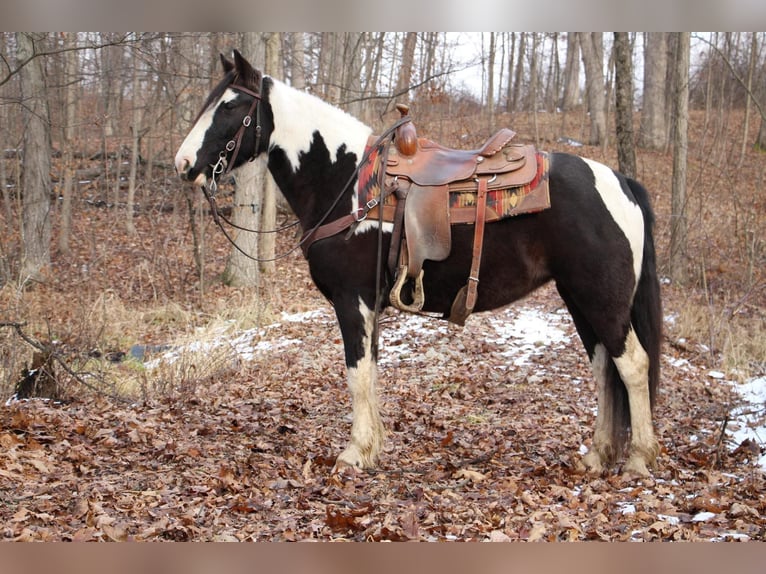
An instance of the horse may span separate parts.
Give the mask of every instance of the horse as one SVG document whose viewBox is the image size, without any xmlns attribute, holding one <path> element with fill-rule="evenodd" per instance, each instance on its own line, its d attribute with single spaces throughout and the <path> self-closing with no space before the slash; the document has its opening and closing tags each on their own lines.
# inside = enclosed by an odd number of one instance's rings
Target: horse
<svg viewBox="0 0 766 574">
<path fill-rule="evenodd" d="M 596 161 L 557 151 L 549 156 L 550 208 L 486 224 L 480 267 L 481 276 L 474 311 L 490 311 L 510 304 L 552 280 L 572 318 L 588 357 L 597 389 L 597 411 L 591 446 L 582 459 L 586 471 L 597 474 L 621 467 L 624 475 L 649 476 L 660 450 L 651 419 L 660 381 L 661 303 L 653 235 L 654 219 L 647 190 L 639 183 Z M 381 263 L 392 240 L 392 225 L 379 219 L 359 217 L 358 173 L 373 129 L 339 108 L 260 72 L 234 49 L 232 60 L 221 54 L 224 76 L 209 95 L 174 159 L 178 176 L 198 186 L 215 188 L 216 179 L 252 160 L 265 161 L 275 182 L 299 221 L 305 236 L 323 223 L 352 218 L 356 225 L 315 241 L 305 252 L 312 280 L 334 309 L 342 336 L 353 417 L 348 445 L 337 457 L 335 468 L 375 469 L 385 437 L 377 395 L 377 314 L 387 306 L 393 278 Z M 471 267 L 474 225 L 452 225 L 451 250 L 445 260 L 423 262 L 423 312 L 447 314 Z"/>
</svg>

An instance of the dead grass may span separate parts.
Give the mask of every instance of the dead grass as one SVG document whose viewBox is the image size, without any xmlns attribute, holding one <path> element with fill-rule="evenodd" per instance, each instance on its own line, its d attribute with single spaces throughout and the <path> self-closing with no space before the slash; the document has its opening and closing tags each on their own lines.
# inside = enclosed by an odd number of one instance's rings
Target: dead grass
<svg viewBox="0 0 766 574">
<path fill-rule="evenodd" d="M 666 337 L 672 344 L 699 356 L 706 364 L 726 372 L 732 378 L 743 380 L 766 373 L 766 312 L 760 307 L 748 304 L 746 300 L 728 295 L 713 299 L 710 295 L 688 288 L 665 286 L 664 291 L 665 314 L 668 319 L 665 324 Z"/>
</svg>

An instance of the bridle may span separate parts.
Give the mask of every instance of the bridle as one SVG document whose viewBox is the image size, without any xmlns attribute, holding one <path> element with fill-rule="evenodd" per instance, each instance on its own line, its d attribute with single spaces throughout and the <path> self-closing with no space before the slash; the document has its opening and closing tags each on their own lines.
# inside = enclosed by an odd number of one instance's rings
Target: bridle
<svg viewBox="0 0 766 574">
<path fill-rule="evenodd" d="M 272 258 L 258 258 L 251 255 L 242 250 L 224 227 L 222 222 L 238 230 L 260 234 L 269 234 L 278 233 L 292 228 L 299 224 L 298 220 L 272 230 L 259 230 L 246 228 L 236 224 L 221 213 L 217 206 L 215 196 L 218 186 L 216 178 L 228 175 L 232 170 L 239 153 L 245 132 L 253 123 L 253 117 L 255 113 L 255 142 L 253 154 L 250 160 L 254 159 L 258 152 L 260 144 L 262 131 L 260 109 L 261 95 L 239 84 L 233 83 L 227 87 L 253 97 L 253 100 L 247 113 L 243 118 L 240 126 L 233 137 L 219 153 L 217 162 L 212 165 L 211 181 L 209 186 L 201 185 L 203 193 L 209 204 L 214 221 L 221 230 L 228 241 L 243 255 L 255 261 L 262 262 L 276 261 L 289 255 L 295 248 L 282 255 Z M 262 93 L 263 82 L 261 78 L 260 92 Z M 232 159 L 227 159 L 230 152 Z"/>
<path fill-rule="evenodd" d="M 239 84 L 232 83 L 227 87 L 253 97 L 253 101 L 239 128 L 233 137 L 219 153 L 217 163 L 211 164 L 212 170 L 210 186 L 201 186 L 203 193 L 209 204 L 214 221 L 229 242 L 245 257 L 258 262 L 271 262 L 285 258 L 301 247 L 308 258 L 308 246 L 318 239 L 316 235 L 319 228 L 326 227 L 325 223 L 335 209 L 374 151 L 384 143 L 387 138 L 391 138 L 398 127 L 412 120 L 409 116 L 404 116 L 384 132 L 373 145 L 368 148 L 352 174 L 331 205 L 314 227 L 304 232 L 300 241 L 286 252 L 271 258 L 260 258 L 247 253 L 241 249 L 227 231 L 222 222 L 238 230 L 260 234 L 280 233 L 299 224 L 299 220 L 272 230 L 258 230 L 245 228 L 234 223 L 219 212 L 215 198 L 218 185 L 215 178 L 229 174 L 235 164 L 245 132 L 253 123 L 253 114 L 255 114 L 255 145 L 251 161 L 257 155 L 262 133 L 260 107 L 261 95 Z M 384 197 L 368 202 L 364 207 L 341 219 L 346 228 L 355 222 L 362 221 L 367 215 Z M 261 78 L 260 93 L 263 88 L 263 79 Z M 232 153 L 231 159 L 227 159 L 229 153 Z"/>
<path fill-rule="evenodd" d="M 261 125 L 260 108 L 261 98 L 260 94 L 238 84 L 231 84 L 229 88 L 243 93 L 252 97 L 253 100 L 247 113 L 244 117 L 239 128 L 231 140 L 228 141 L 224 149 L 219 152 L 218 161 L 213 165 L 211 180 L 210 191 L 214 194 L 217 190 L 216 176 L 222 175 L 225 176 L 231 171 L 235 163 L 240 150 L 243 137 L 246 130 L 252 125 L 253 115 L 255 112 L 255 143 L 252 160 L 258 152 L 261 136 L 262 129 Z M 228 153 L 232 153 L 231 159 L 227 160 Z M 261 91 L 264 83 L 261 79 Z"/>
</svg>

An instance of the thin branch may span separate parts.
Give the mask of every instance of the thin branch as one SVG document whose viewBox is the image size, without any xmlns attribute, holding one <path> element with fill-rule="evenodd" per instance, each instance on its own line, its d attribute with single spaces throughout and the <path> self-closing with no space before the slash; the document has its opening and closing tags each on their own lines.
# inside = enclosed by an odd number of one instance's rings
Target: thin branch
<svg viewBox="0 0 766 574">
<path fill-rule="evenodd" d="M 128 33 L 118 39 L 100 44 L 91 44 L 84 46 L 64 47 L 51 50 L 47 50 L 37 51 L 37 43 L 33 42 L 35 48 L 33 54 L 19 63 L 15 68 L 12 68 L 7 58 L 3 55 L 2 60 L 7 70 L 5 77 L 0 78 L 0 87 L 9 82 L 15 76 L 19 74 L 21 70 L 33 60 L 37 58 L 61 54 L 73 51 L 93 50 L 102 49 L 106 47 L 123 45 L 137 42 L 140 39 L 129 39 L 132 34 Z"/>
<path fill-rule="evenodd" d="M 720 56 L 729 69 L 736 81 L 741 85 L 753 102 L 758 110 L 761 117 L 766 122 L 766 112 L 762 107 L 758 99 L 746 82 L 739 75 L 733 66 L 733 65 L 727 56 L 714 44 L 706 38 L 699 36 L 695 36 L 695 39 L 698 39 L 707 44 Z"/>
</svg>

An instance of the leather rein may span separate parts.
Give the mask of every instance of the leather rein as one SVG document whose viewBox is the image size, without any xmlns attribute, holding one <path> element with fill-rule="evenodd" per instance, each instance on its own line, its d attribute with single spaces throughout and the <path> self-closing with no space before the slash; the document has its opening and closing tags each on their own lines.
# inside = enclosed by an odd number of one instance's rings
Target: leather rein
<svg viewBox="0 0 766 574">
<path fill-rule="evenodd" d="M 365 219 L 368 213 L 384 199 L 383 197 L 374 198 L 363 207 L 330 223 L 325 223 L 339 203 L 363 167 L 369 160 L 371 154 L 388 138 L 392 138 L 396 128 L 412 120 L 409 116 L 402 117 L 379 137 L 373 145 L 369 146 L 356 168 L 331 205 L 314 227 L 303 233 L 300 241 L 286 252 L 271 258 L 260 258 L 247 253 L 239 247 L 223 225 L 224 223 L 238 230 L 260 234 L 278 233 L 289 229 L 301 223 L 297 221 L 272 230 L 260 230 L 250 229 L 237 225 L 220 213 L 215 197 L 218 186 L 215 178 L 226 176 L 231 172 L 240 150 L 245 131 L 253 124 L 253 116 L 255 112 L 255 147 L 250 162 L 256 157 L 260 143 L 262 129 L 260 119 L 261 95 L 239 84 L 232 84 L 228 87 L 253 97 L 253 101 L 238 130 L 219 153 L 218 161 L 211 165 L 212 169 L 210 186 L 201 186 L 203 193 L 209 204 L 214 221 L 229 242 L 245 257 L 258 262 L 270 262 L 279 260 L 287 257 L 299 248 L 303 250 L 304 256 L 308 258 L 308 248 L 316 241 L 339 233 L 352 225 Z M 228 153 L 232 153 L 231 160 L 227 159 Z"/>
</svg>

